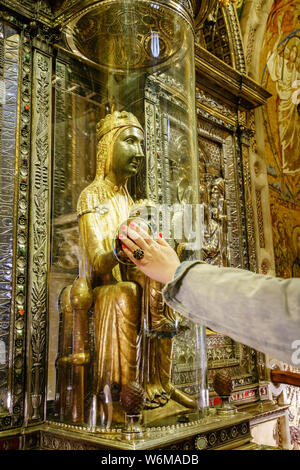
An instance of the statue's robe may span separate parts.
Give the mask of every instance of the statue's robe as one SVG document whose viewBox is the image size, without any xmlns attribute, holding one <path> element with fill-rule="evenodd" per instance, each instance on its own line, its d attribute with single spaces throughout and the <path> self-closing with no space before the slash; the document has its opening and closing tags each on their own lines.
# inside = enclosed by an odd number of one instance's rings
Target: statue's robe
<svg viewBox="0 0 300 470">
<path fill-rule="evenodd" d="M 94 318 L 95 358 L 94 369 L 96 394 L 100 393 L 106 385 L 117 384 L 121 387 L 131 381 L 137 381 L 144 387 L 147 396 L 146 407 L 155 408 L 164 405 L 169 400 L 171 392 L 170 376 L 171 370 L 172 336 L 177 332 L 178 317 L 170 308 L 163 304 L 160 284 L 147 278 L 134 266 L 128 266 L 117 263 L 112 269 L 105 266 L 105 256 L 112 252 L 115 238 L 120 225 L 127 220 L 134 205 L 125 184 L 117 188 L 109 180 L 96 180 L 84 190 L 79 197 L 77 210 L 79 223 L 81 258 L 80 263 L 80 277 L 86 277 L 91 281 L 94 295 Z"/>
</svg>

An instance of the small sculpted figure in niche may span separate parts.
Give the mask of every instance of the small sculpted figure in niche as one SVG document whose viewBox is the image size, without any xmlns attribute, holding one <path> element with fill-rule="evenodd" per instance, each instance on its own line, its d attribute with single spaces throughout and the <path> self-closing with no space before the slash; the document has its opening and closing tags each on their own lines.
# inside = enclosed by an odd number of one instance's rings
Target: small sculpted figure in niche
<svg viewBox="0 0 300 470">
<path fill-rule="evenodd" d="M 215 264 L 221 266 L 228 266 L 227 249 L 227 227 L 226 202 L 224 197 L 225 189 L 224 178 L 216 178 L 211 185 L 210 193 L 209 206 L 208 210 L 209 214 L 208 221 L 204 233 L 204 241 L 203 256 L 205 261 L 211 264 Z"/>
<path fill-rule="evenodd" d="M 58 391 L 60 398 L 60 415 L 66 417 L 68 405 L 70 419 L 74 422 L 84 422 L 88 413 L 85 402 L 87 370 L 93 370 L 93 384 L 89 390 L 93 397 L 94 408 L 98 410 L 105 391 L 106 401 L 111 400 L 112 422 L 124 422 L 124 413 L 120 401 L 120 392 L 133 382 L 140 384 L 146 393 L 145 413 L 148 421 L 156 417 L 169 416 L 196 406 L 194 400 L 174 387 L 170 382 L 171 370 L 172 337 L 178 332 L 179 317 L 163 303 L 161 292 L 162 285 L 148 278 L 133 265 L 118 262 L 113 250 L 113 243 L 121 226 L 127 223 L 136 206 L 127 189 L 127 179 L 137 174 L 141 161 L 144 157 L 143 148 L 144 132 L 135 116 L 124 111 L 109 114 L 97 124 L 97 166 L 95 179 L 80 195 L 77 208 L 80 238 L 80 262 L 78 279 L 64 291 L 62 298 L 62 312 L 70 312 L 65 314 L 62 333 L 62 346 L 57 367 L 68 362 L 72 365 L 72 396 L 69 400 L 64 398 L 68 379 L 59 382 Z M 89 334 L 88 311 L 93 307 L 94 352 L 92 358 Z"/>
</svg>

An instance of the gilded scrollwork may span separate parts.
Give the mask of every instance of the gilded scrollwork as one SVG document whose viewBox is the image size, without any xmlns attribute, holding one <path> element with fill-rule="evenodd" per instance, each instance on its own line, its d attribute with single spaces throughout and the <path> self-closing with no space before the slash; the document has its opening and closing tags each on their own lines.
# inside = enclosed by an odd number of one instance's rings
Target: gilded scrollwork
<svg viewBox="0 0 300 470">
<path fill-rule="evenodd" d="M 14 298 L 22 302 L 23 298 L 20 289 L 16 291 L 13 286 L 14 278 L 13 266 L 15 258 L 15 247 L 14 239 L 15 225 L 14 194 L 17 189 L 15 178 L 16 166 L 16 155 L 17 142 L 15 128 L 15 122 L 17 118 L 19 75 L 19 64 L 20 56 L 19 52 L 20 38 L 15 29 L 1 22 L 0 27 L 0 73 L 1 83 L 0 116 L 1 129 L 0 134 L 0 176 L 1 180 L 0 197 L 0 315 L 0 413 L 8 412 L 7 394 L 10 389 L 10 363 L 9 358 L 11 354 L 10 338 L 13 322 Z"/>
<path fill-rule="evenodd" d="M 43 401 L 45 385 L 45 373 L 47 322 L 47 283 L 48 261 L 48 245 L 49 193 L 50 181 L 49 170 L 50 138 L 49 134 L 51 102 L 51 82 L 50 78 L 51 68 L 50 57 L 44 55 L 36 50 L 34 56 L 34 71 L 35 69 L 33 104 L 33 125 L 32 134 L 34 143 L 32 161 L 32 178 L 31 199 L 32 203 L 31 214 L 31 226 L 30 267 L 31 273 L 29 306 L 30 310 L 31 330 L 29 353 L 32 373 L 28 380 L 28 388 L 30 398 L 28 420 L 42 420 L 41 407 Z"/>
<path fill-rule="evenodd" d="M 262 209 L 261 192 L 260 190 L 256 189 L 255 194 L 256 194 L 257 212 L 258 223 L 259 235 L 259 244 L 260 248 L 265 248 L 265 243 L 264 226 L 263 213 Z"/>
<path fill-rule="evenodd" d="M 252 186 L 250 174 L 249 157 L 250 140 L 253 135 L 253 131 L 251 128 L 240 125 L 238 129 L 239 147 L 239 152 L 241 152 L 242 165 L 243 183 L 245 199 L 245 210 L 246 234 L 248 245 L 248 250 L 249 266 L 252 271 L 257 271 L 256 246 L 256 240 L 254 224 L 254 219 L 252 190 Z M 260 231 L 260 244 L 264 244 L 264 236 Z M 256 195 L 258 196 L 257 204 L 260 204 L 260 193 Z M 259 211 L 259 206 L 257 206 L 257 211 Z"/>
<path fill-rule="evenodd" d="M 205 48 L 217 57 L 243 74 L 246 72 L 243 48 L 238 19 L 235 7 L 231 2 L 228 1 L 224 2 L 219 0 L 211 11 L 202 27 L 196 36 L 196 42 Z"/>
<path fill-rule="evenodd" d="M 238 71 L 242 73 L 246 73 L 245 59 L 244 56 L 243 45 L 240 30 L 239 22 L 235 6 L 233 2 L 229 2 L 227 6 L 224 10 L 226 18 L 227 28 L 228 33 L 230 37 L 230 39 L 234 53 L 235 67 Z"/>
<path fill-rule="evenodd" d="M 72 19 L 65 28 L 66 40 L 71 50 L 75 53 L 103 67 L 108 67 L 120 70 L 130 67 L 132 71 L 138 69 L 154 66 L 173 58 L 181 48 L 184 41 L 184 31 L 174 19 L 175 12 L 172 7 L 165 8 L 163 3 L 157 8 L 150 3 L 140 2 L 138 8 L 130 3 L 126 3 L 121 6 L 117 3 L 98 5 L 96 9 L 93 4 L 82 9 L 79 14 L 74 14 Z M 126 34 L 126 48 L 120 39 L 120 34 Z M 184 19 L 188 20 L 189 16 L 181 15 Z M 101 7 L 102 14 L 98 15 Z M 126 30 L 123 28 L 126 23 Z"/>
<path fill-rule="evenodd" d="M 243 258 L 241 257 L 242 247 L 241 233 L 242 227 L 237 201 L 239 196 L 236 163 L 232 137 L 227 131 L 215 126 L 214 125 L 214 116 L 211 116 L 211 123 L 198 118 L 198 142 L 200 158 L 200 182 L 203 188 L 204 200 L 206 206 L 205 215 L 205 225 L 204 258 L 213 263 L 228 265 L 239 267 L 243 265 Z"/>
<path fill-rule="evenodd" d="M 250 260 L 251 267 L 255 265 L 255 256 L 253 256 L 254 236 L 251 217 L 252 202 L 241 189 L 247 182 L 246 190 L 250 191 L 250 177 L 247 165 L 247 151 L 252 134 L 251 129 L 246 129 L 242 136 L 238 134 L 235 119 L 238 117 L 240 123 L 246 123 L 245 113 L 240 112 L 233 120 L 234 110 L 231 114 L 228 108 L 223 108 L 222 101 L 212 97 L 199 87 L 197 95 L 199 165 L 201 192 L 205 208 L 205 223 L 203 251 L 203 259 L 210 263 L 220 265 L 247 268 Z M 233 376 L 235 387 L 245 387 L 245 393 L 233 393 L 232 399 L 238 402 L 245 400 L 255 400 L 257 394 L 254 385 L 257 381 L 256 360 L 256 352 L 224 336 L 208 332 L 207 339 L 208 367 L 208 376 L 211 392 L 213 392 L 212 383 L 216 368 L 225 367 L 230 369 Z M 246 242 L 247 236 L 249 241 L 248 246 Z"/>
<path fill-rule="evenodd" d="M 90 443 L 86 443 L 79 439 L 71 439 L 67 440 L 62 436 L 57 436 L 52 434 L 48 432 L 41 432 L 41 449 L 48 450 L 46 449 L 57 450 L 73 450 L 77 451 L 82 450 L 99 450 L 99 446 L 93 445 Z"/>
<path fill-rule="evenodd" d="M 23 419 L 24 403 L 25 359 L 25 338 L 27 310 L 27 281 L 28 225 L 29 173 L 31 114 L 31 72 L 32 50 L 31 38 L 26 32 L 21 19 L 13 15 L 4 9 L 0 11 L 0 18 L 4 20 L 10 37 L 8 42 L 3 72 L 3 79 L 11 81 L 5 84 L 6 96 L 2 96 L 1 108 L 5 115 L 5 123 L 2 127 L 2 147 L 1 152 L 8 166 L 8 155 L 11 151 L 15 168 L 13 172 L 14 180 L 12 186 L 14 197 L 14 207 L 10 208 L 14 221 L 12 225 L 13 233 L 13 246 L 11 289 L 12 308 L 6 322 L 1 321 L 0 337 L 3 342 L 2 328 L 10 324 L 10 340 L 5 349 L 5 353 L 9 359 L 9 370 L 6 380 L 8 391 L 3 397 L 0 391 L 1 408 L 0 429 L 20 426 Z M 5 185 L 5 201 L 10 193 L 8 185 Z M 6 204 L 2 198 L 1 206 L 4 211 Z M 6 67 L 9 72 L 9 77 L 4 76 Z M 19 122 L 16 133 L 15 121 Z M 16 146 L 12 143 L 16 139 Z M 2 215 L 0 220 L 5 221 Z"/>
</svg>

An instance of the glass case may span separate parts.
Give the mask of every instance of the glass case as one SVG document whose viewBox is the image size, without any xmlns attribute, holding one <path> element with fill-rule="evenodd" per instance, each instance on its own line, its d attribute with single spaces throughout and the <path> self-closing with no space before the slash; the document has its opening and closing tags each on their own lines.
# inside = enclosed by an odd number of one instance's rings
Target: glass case
<svg viewBox="0 0 300 470">
<path fill-rule="evenodd" d="M 160 2 L 137 1 L 104 2 L 95 4 L 74 16 L 65 29 L 65 43 L 59 45 L 55 64 L 54 91 L 54 147 L 51 256 L 49 294 L 48 419 L 79 426 L 90 431 L 108 433 L 115 429 L 127 435 L 139 436 L 149 427 L 196 421 L 206 415 L 208 406 L 205 336 L 204 328 L 190 324 L 164 304 L 162 298 L 162 285 L 147 278 L 128 262 L 117 243 L 119 229 L 133 218 L 142 222 L 154 238 L 161 232 L 183 260 L 199 259 L 201 251 L 203 210 L 198 193 L 198 162 L 195 117 L 193 31 L 186 11 Z"/>
<path fill-rule="evenodd" d="M 86 0 L 39 2 L 6 0 L 0 8 L 0 300 L 0 449 L 165 449 L 202 450 L 208 448 L 235 448 L 250 442 L 250 416 L 259 416 L 275 390 L 269 381 L 268 364 L 264 355 L 221 335 L 192 324 L 163 304 L 162 286 L 141 274 L 125 257 L 117 233 L 134 218 L 155 239 L 161 232 L 183 261 L 201 259 L 210 264 L 257 270 L 255 217 L 261 215 L 250 180 L 254 122 L 253 108 L 265 102 L 269 94 L 239 70 L 230 67 L 193 41 L 208 14 L 214 10 L 217 0 L 193 2 L 182 0 Z M 227 19 L 225 33 L 240 64 L 242 53 L 238 27 L 230 6 L 221 8 Z M 273 404 L 267 419 L 279 416 L 278 406 Z M 195 67 L 197 119 L 195 115 Z"/>
</svg>

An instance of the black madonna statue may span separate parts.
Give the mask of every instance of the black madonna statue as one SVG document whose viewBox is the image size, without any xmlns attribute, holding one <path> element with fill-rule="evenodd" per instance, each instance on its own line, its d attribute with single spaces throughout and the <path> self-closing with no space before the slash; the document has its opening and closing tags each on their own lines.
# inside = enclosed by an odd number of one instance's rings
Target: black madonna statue
<svg viewBox="0 0 300 470">
<path fill-rule="evenodd" d="M 170 382 L 171 368 L 172 338 L 178 331 L 179 317 L 163 303 L 160 284 L 147 278 L 135 266 L 122 262 L 122 255 L 115 257 L 113 247 L 119 227 L 128 222 L 136 207 L 127 189 L 127 180 L 138 172 L 141 161 L 144 157 L 143 148 L 144 132 L 135 115 L 124 111 L 109 114 L 97 124 L 97 166 L 95 179 L 80 195 L 77 208 L 80 238 L 80 258 L 79 275 L 72 285 L 64 290 L 61 297 L 62 327 L 59 353 L 57 362 L 58 374 L 57 394 L 60 412 L 60 416 L 75 422 L 86 422 L 91 405 L 87 405 L 87 395 L 91 395 L 98 421 L 102 402 L 111 402 L 111 419 L 113 423 L 124 422 L 124 409 L 122 405 L 122 390 L 134 383 L 144 392 L 144 417 L 147 422 L 155 421 L 160 418 L 174 415 L 195 407 L 194 400 L 177 389 Z"/>
</svg>

